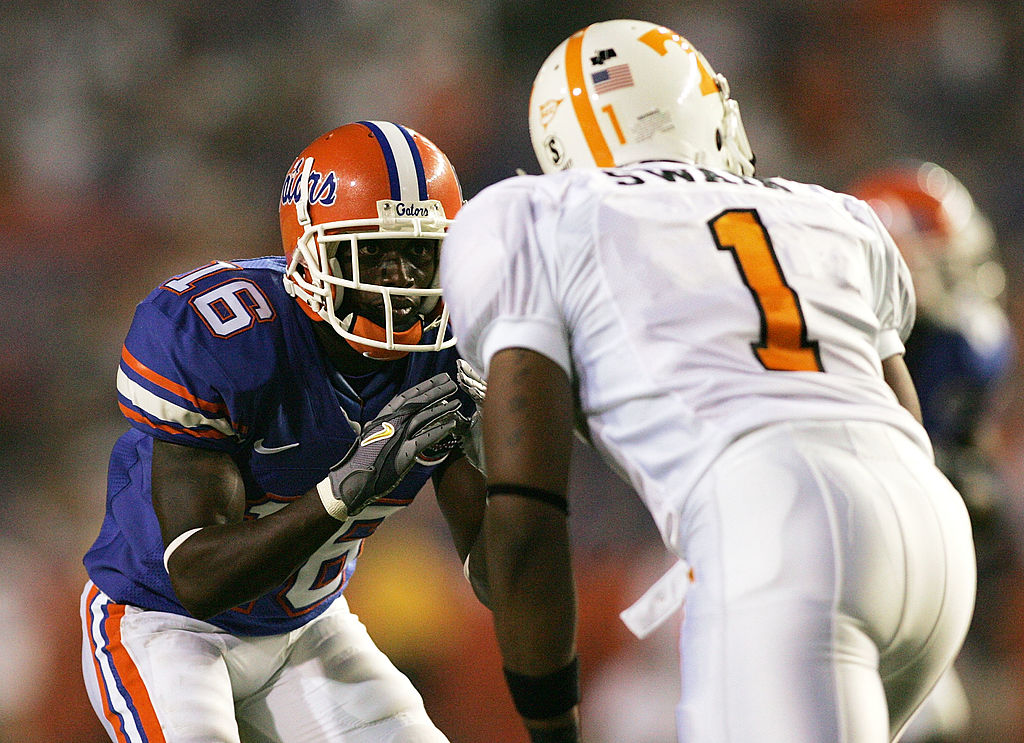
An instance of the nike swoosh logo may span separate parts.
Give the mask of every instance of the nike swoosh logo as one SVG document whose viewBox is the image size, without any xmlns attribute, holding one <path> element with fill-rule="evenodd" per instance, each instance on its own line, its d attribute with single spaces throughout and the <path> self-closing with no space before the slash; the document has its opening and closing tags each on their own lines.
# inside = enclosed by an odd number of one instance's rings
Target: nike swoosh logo
<svg viewBox="0 0 1024 743">
<path fill-rule="evenodd" d="M 383 422 L 381 430 L 367 436 L 361 442 L 361 446 L 366 446 L 371 443 L 378 441 L 387 439 L 394 435 L 396 429 L 389 423 Z"/>
<path fill-rule="evenodd" d="M 264 439 L 261 438 L 255 442 L 253 448 L 256 453 L 263 454 L 275 454 L 299 446 L 300 442 L 297 442 L 276 447 L 263 447 Z"/>
</svg>

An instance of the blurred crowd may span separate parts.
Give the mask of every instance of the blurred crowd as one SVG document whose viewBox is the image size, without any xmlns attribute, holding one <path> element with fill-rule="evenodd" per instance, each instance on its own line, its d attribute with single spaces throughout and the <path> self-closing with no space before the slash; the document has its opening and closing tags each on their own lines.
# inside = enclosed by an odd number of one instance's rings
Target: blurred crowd
<svg viewBox="0 0 1024 743">
<path fill-rule="evenodd" d="M 5 516 L 0 537 L 0 743 L 104 742 L 81 683 L 78 599 L 85 576 L 80 557 L 95 536 L 103 513 L 107 450 L 125 426 L 116 404 L 114 380 L 120 346 L 135 304 L 163 279 L 209 261 L 278 253 L 277 200 L 287 166 L 309 140 L 342 122 L 389 118 L 420 130 L 449 154 L 468 197 L 519 168 L 539 173 L 529 144 L 526 110 L 533 73 L 565 36 L 593 21 L 625 16 L 663 23 L 683 33 L 731 82 L 763 177 L 779 175 L 842 190 L 860 176 L 903 156 L 939 163 L 961 180 L 992 223 L 1008 281 L 1003 299 L 1017 346 L 1024 345 L 1024 4 L 1007 0 L 745 0 L 721 2 L 534 0 L 279 0 L 196 3 L 183 0 L 27 1 L 0 7 L 0 386 L 0 495 Z M 380 529 L 363 552 L 348 598 L 379 644 L 420 687 L 430 713 L 454 743 L 524 741 L 503 685 L 488 615 L 473 599 L 430 497 L 423 497 Z M 575 461 L 571 495 L 579 557 L 584 723 L 590 741 L 672 741 L 672 707 L 678 693 L 672 622 L 642 643 L 631 636 L 617 617 L 670 563 L 636 497 L 581 447 Z M 944 739 L 988 743 L 1024 742 L 1024 366 L 1017 359 L 977 414 L 977 441 L 991 462 L 992 495 L 978 512 L 980 566 L 978 611 L 959 668 L 969 715 Z"/>
</svg>

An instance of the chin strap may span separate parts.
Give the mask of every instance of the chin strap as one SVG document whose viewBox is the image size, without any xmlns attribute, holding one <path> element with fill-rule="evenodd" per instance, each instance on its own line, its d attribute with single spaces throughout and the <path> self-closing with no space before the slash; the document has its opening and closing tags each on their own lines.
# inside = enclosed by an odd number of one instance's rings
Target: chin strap
<svg viewBox="0 0 1024 743">
<path fill-rule="evenodd" d="M 387 339 L 386 329 L 362 316 L 354 315 L 354 321 L 349 328 L 349 333 L 385 343 Z M 350 338 L 346 338 L 347 342 L 359 353 L 367 357 L 379 360 L 397 360 L 407 355 L 409 351 L 384 349 L 360 343 Z M 393 342 L 403 344 L 416 344 L 420 342 L 423 334 L 422 320 L 418 319 L 412 327 L 403 331 L 393 330 Z"/>
</svg>

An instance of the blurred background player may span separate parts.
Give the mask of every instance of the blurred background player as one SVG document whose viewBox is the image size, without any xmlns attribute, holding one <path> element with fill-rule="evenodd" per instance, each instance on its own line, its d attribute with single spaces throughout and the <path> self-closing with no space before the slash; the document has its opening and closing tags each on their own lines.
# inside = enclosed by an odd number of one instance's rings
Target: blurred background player
<svg viewBox="0 0 1024 743">
<path fill-rule="evenodd" d="M 991 444 L 994 401 L 1010 377 L 1016 352 L 1005 305 L 1006 277 L 990 220 L 977 206 L 966 187 L 946 169 L 934 163 L 907 159 L 865 175 L 850 187 L 850 193 L 868 202 L 894 239 L 910 269 L 917 298 L 917 317 L 906 347 L 905 361 L 917 388 L 924 423 L 935 450 L 937 464 L 962 493 L 972 517 L 979 568 L 978 607 L 967 640 L 966 653 L 989 655 L 992 623 L 988 615 L 999 602 L 990 600 L 1001 592 L 1000 581 L 1014 560 L 1010 525 L 1006 521 L 1009 493 L 998 472 Z M 970 725 L 968 699 L 956 672 L 950 671 L 903 735 L 903 740 L 937 742 L 968 740 Z"/>
<path fill-rule="evenodd" d="M 968 516 L 960 495 L 937 468 L 902 352 L 915 316 L 910 274 L 895 245 L 867 203 L 817 186 L 779 178 L 754 179 L 754 158 L 727 82 L 685 38 L 668 28 L 640 21 L 619 20 L 589 25 L 559 44 L 537 72 L 529 107 L 530 133 L 544 176 L 511 178 L 484 190 L 464 207 L 446 239 L 441 277 L 466 360 L 487 374 L 483 419 L 489 493 L 483 528 L 491 609 L 511 696 L 534 742 L 578 742 L 576 604 L 566 498 L 573 423 L 579 424 L 605 460 L 631 481 L 680 564 L 627 616 L 641 634 L 663 620 L 688 589 L 681 635 L 682 697 L 677 710 L 678 739 L 686 743 L 759 741 L 880 743 L 894 739 L 956 656 L 968 629 L 974 600 L 975 563 Z"/>
<path fill-rule="evenodd" d="M 112 740 L 441 743 L 446 738 L 431 722 L 413 685 L 377 648 L 342 596 L 366 538 L 432 480 L 460 556 L 465 558 L 476 535 L 482 507 L 483 479 L 462 455 L 453 434 L 459 404 L 473 405 L 455 383 L 457 354 L 438 284 L 439 244 L 462 202 L 460 184 L 445 154 L 416 131 L 389 122 L 361 121 L 329 131 L 304 149 L 288 171 L 279 201 L 284 256 L 209 263 L 162 283 L 138 306 L 122 350 L 117 378 L 118 402 L 132 429 L 119 438 L 110 457 L 107 511 L 99 536 L 84 558 L 89 577 L 82 599 L 84 677 L 94 708 Z"/>
<path fill-rule="evenodd" d="M 924 424 L 936 450 L 936 461 L 969 501 L 975 513 L 987 511 L 991 503 L 991 467 L 986 463 L 981 438 L 984 432 L 982 427 L 996 391 L 1009 375 L 1014 355 L 1013 339 L 1003 303 L 1006 278 L 995 244 L 995 234 L 988 219 L 976 206 L 967 189 L 949 171 L 933 163 L 907 161 L 876 172 L 855 183 L 849 192 L 869 203 L 893 237 L 911 271 L 917 299 L 917 320 L 908 342 L 905 359 L 917 386 Z"/>
</svg>

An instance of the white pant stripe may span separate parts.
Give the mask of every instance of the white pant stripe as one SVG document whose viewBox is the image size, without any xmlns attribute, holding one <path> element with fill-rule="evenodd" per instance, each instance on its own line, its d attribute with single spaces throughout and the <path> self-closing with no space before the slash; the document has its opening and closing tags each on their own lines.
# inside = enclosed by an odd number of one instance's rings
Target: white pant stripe
<svg viewBox="0 0 1024 743">
<path fill-rule="evenodd" d="M 89 636 L 91 640 L 93 655 L 100 674 L 98 693 L 105 699 L 105 703 L 118 721 L 116 728 L 107 715 L 101 713 L 100 718 L 107 730 L 114 740 L 135 743 L 145 743 L 149 740 L 140 729 L 131 700 L 121 685 L 117 671 L 107 647 L 107 638 L 104 632 L 104 622 L 107 618 L 105 609 L 110 600 L 105 594 L 99 591 L 87 608 L 86 620 L 89 624 Z M 86 587 L 86 595 L 94 584 L 90 582 Z M 103 704 L 103 700 L 95 698 L 94 703 Z"/>
</svg>

